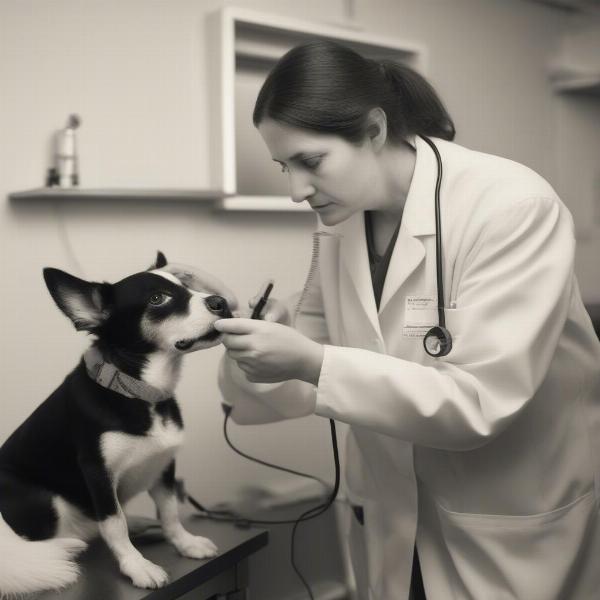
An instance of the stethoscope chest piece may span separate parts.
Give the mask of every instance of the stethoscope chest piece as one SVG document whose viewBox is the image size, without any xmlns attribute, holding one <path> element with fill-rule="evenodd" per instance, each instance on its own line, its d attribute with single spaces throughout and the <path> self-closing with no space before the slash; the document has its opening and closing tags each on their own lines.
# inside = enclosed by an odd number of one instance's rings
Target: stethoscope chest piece
<svg viewBox="0 0 600 600">
<path fill-rule="evenodd" d="M 435 326 L 428 331 L 423 340 L 424 348 L 427 354 L 433 357 L 442 357 L 448 355 L 452 348 L 452 338 L 450 332 L 445 327 L 439 326 Z"/>
</svg>

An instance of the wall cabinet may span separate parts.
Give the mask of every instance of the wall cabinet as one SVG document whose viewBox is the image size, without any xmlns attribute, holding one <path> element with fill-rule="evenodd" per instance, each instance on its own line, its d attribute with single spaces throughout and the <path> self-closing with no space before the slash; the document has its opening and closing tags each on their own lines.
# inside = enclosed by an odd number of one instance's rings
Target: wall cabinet
<svg viewBox="0 0 600 600">
<path fill-rule="evenodd" d="M 424 74 L 426 69 L 426 55 L 424 47 L 398 39 L 392 39 L 364 32 L 358 29 L 299 20 L 233 7 L 227 7 L 210 16 L 208 27 L 211 68 L 211 121 L 213 125 L 213 139 L 217 142 L 214 187 L 224 190 L 225 195 L 220 204 L 226 209 L 307 210 L 305 206 L 292 203 L 287 193 L 287 179 L 272 161 L 262 140 L 252 124 L 252 112 L 258 92 L 268 72 L 282 55 L 295 45 L 317 39 L 325 39 L 339 42 L 370 58 L 388 58 L 407 64 Z"/>
</svg>

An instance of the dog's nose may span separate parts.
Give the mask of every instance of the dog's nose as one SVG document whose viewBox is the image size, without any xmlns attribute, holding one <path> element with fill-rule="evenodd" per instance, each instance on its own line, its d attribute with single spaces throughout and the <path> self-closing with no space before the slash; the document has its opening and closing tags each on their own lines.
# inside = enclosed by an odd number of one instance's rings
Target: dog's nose
<svg viewBox="0 0 600 600">
<path fill-rule="evenodd" d="M 214 313 L 224 318 L 230 318 L 233 316 L 228 306 L 227 299 L 217 295 L 213 295 L 205 298 L 205 302 L 209 310 Z"/>
</svg>

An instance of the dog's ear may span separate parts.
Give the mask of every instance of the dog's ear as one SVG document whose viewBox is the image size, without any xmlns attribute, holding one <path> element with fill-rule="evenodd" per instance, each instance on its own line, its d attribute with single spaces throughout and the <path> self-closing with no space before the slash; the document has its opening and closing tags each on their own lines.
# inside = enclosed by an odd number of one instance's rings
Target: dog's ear
<svg viewBox="0 0 600 600">
<path fill-rule="evenodd" d="M 50 268 L 44 268 L 43 274 L 47 287 L 53 299 L 62 312 L 71 320 L 78 331 L 83 330 L 92 331 L 104 322 L 109 317 L 108 300 L 112 288 L 111 284 L 87 282 L 58 269 Z"/>
<path fill-rule="evenodd" d="M 167 265 L 167 260 L 165 256 L 161 251 L 157 251 L 157 256 L 154 264 L 150 266 L 147 270 L 151 271 L 149 270 L 159 269 Z"/>
</svg>

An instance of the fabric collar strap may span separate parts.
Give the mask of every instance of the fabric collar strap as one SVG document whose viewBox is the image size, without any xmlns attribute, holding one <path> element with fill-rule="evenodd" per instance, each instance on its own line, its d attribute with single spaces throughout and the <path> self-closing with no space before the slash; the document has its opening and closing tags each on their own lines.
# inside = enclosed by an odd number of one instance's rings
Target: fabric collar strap
<svg viewBox="0 0 600 600">
<path fill-rule="evenodd" d="M 100 385 L 115 392 L 130 398 L 138 398 L 149 402 L 154 403 L 166 400 L 172 397 L 172 394 L 163 391 L 140 380 L 134 378 L 118 370 L 116 366 L 109 362 L 107 362 L 101 353 L 95 346 L 91 346 L 83 355 L 84 360 L 87 372 L 90 378 Z"/>
</svg>

